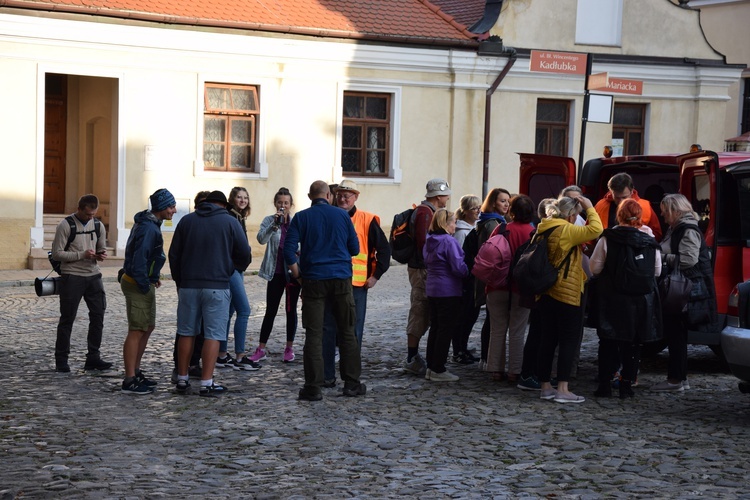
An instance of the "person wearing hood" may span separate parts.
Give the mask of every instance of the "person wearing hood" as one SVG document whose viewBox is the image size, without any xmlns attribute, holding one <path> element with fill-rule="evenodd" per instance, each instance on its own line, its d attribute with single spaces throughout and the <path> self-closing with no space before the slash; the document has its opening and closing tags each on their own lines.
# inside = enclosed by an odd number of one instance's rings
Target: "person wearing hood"
<svg viewBox="0 0 750 500">
<path fill-rule="evenodd" d="M 632 178 L 628 173 L 621 172 L 611 177 L 607 184 L 608 192 L 594 207 L 602 222 L 603 228 L 613 227 L 617 224 L 616 215 L 617 209 L 619 205 L 623 200 L 631 198 L 637 201 L 642 209 L 642 217 L 643 225 L 650 227 L 657 242 L 661 242 L 662 234 L 660 222 L 657 216 L 654 212 L 649 201 L 645 199 L 641 199 L 634 187 Z"/>
<path fill-rule="evenodd" d="M 621 366 L 619 386 L 619 398 L 634 397 L 632 387 L 637 379 L 640 344 L 661 339 L 661 313 L 655 279 L 660 275 L 662 266 L 660 248 L 653 236 L 652 229 L 643 224 L 641 219 L 642 209 L 637 200 L 627 199 L 620 204 L 617 214 L 618 225 L 603 231 L 591 256 L 590 263 L 591 272 L 599 278 L 595 281 L 598 298 L 596 303 L 599 309 L 597 333 L 600 338 L 598 356 L 598 377 L 599 385 L 594 395 L 598 397 L 611 397 L 611 377 Z M 648 255 L 652 256 L 654 263 L 651 290 L 643 294 L 623 293 L 624 283 L 617 283 L 622 278 L 617 268 L 623 264 L 622 256 L 628 246 L 645 262 L 649 262 Z"/>
<path fill-rule="evenodd" d="M 156 311 L 155 289 L 161 287 L 160 272 L 166 260 L 163 248 L 163 237 L 161 231 L 161 225 L 164 220 L 171 220 L 176 212 L 176 202 L 174 196 L 166 189 L 159 189 L 150 196 L 151 209 L 139 212 L 134 217 L 134 225 L 131 231 L 126 245 L 123 272 L 120 278 L 120 286 L 126 300 L 126 308 L 128 323 L 128 332 L 123 347 L 123 356 L 125 376 L 121 389 L 124 393 L 143 395 L 154 391 L 156 383 L 146 378 L 140 368 L 141 360 L 146 348 L 149 338 L 155 327 Z"/>
<path fill-rule="evenodd" d="M 188 372 L 195 336 L 199 334 L 202 321 L 205 340 L 202 351 L 202 371 L 200 396 L 217 396 L 228 391 L 225 386 L 214 383 L 213 373 L 218 355 L 220 341 L 226 338 L 226 326 L 229 319 L 230 301 L 230 280 L 236 269 L 242 274 L 249 264 L 251 256 L 247 238 L 239 221 L 227 212 L 227 198 L 222 191 L 213 191 L 194 211 L 181 219 L 176 228 L 169 251 L 170 270 L 178 290 L 177 332 L 180 336 L 178 346 L 178 378 L 175 392 L 182 394 L 187 393 L 190 386 Z"/>
<path fill-rule="evenodd" d="M 427 368 L 425 378 L 431 381 L 457 381 L 459 377 L 447 371 L 445 366 L 453 334 L 459 328 L 461 300 L 463 280 L 469 273 L 464 257 L 463 251 L 452 235 L 455 231 L 456 221 L 454 214 L 441 207 L 435 212 L 430 225 L 423 250 L 423 256 L 427 271 L 425 289 L 429 304 L 430 324 L 426 353 Z"/>
</svg>

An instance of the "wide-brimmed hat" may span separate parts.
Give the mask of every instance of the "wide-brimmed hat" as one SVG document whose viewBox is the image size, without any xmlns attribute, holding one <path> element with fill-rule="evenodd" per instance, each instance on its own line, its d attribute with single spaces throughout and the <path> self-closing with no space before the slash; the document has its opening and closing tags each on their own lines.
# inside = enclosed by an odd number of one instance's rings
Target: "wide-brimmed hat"
<svg viewBox="0 0 750 500">
<path fill-rule="evenodd" d="M 357 188 L 357 183 L 351 180 L 346 179 L 340 182 L 336 188 L 336 191 L 349 191 L 354 193 L 358 195 L 361 193 Z"/>
<path fill-rule="evenodd" d="M 424 198 L 430 198 L 440 196 L 451 195 L 451 190 L 449 184 L 444 179 L 436 178 L 428 181 L 426 187 L 427 192 Z"/>
<path fill-rule="evenodd" d="M 216 190 L 217 191 L 212 191 L 204 201 L 209 202 L 220 203 L 226 205 L 228 204 L 227 198 L 223 192 Z"/>
</svg>

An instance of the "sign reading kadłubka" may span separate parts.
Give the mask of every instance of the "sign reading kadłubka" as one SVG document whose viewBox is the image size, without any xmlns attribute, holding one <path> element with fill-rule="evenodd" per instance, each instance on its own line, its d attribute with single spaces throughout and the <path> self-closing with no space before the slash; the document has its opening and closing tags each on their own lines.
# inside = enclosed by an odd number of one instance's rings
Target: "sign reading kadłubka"
<svg viewBox="0 0 750 500">
<path fill-rule="evenodd" d="M 530 56 L 530 71 L 535 72 L 560 73 L 586 75 L 587 54 L 576 53 L 532 50 Z"/>
</svg>

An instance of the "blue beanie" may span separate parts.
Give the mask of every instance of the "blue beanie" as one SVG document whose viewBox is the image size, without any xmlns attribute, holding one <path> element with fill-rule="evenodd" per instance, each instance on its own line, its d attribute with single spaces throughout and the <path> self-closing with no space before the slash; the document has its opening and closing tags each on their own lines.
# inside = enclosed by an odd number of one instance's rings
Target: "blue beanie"
<svg viewBox="0 0 750 500">
<path fill-rule="evenodd" d="M 164 210 L 168 208 L 177 205 L 174 197 L 167 189 L 163 188 L 156 191 L 150 196 L 150 200 L 152 211 L 156 212 Z"/>
</svg>

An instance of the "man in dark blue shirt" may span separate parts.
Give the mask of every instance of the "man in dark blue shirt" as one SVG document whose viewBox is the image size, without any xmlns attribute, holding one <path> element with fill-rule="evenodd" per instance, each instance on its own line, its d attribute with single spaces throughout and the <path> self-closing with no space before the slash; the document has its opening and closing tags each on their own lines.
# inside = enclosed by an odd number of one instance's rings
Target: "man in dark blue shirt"
<svg viewBox="0 0 750 500">
<path fill-rule="evenodd" d="M 347 212 L 328 203 L 329 187 L 324 181 L 314 181 L 311 186 L 308 196 L 312 202 L 310 208 L 300 211 L 292 220 L 286 236 L 283 250 L 285 262 L 294 278 L 301 282 L 304 305 L 302 314 L 306 332 L 303 361 L 305 378 L 305 385 L 299 392 L 299 400 L 317 401 L 322 399 L 321 387 L 324 381 L 324 369 L 322 353 L 324 315 L 327 299 L 331 303 L 339 332 L 340 372 L 344 384 L 343 395 L 348 396 L 365 395 L 366 386 L 360 382 L 361 364 L 359 349 L 355 333 L 356 314 L 352 291 L 352 256 L 359 254 L 359 242 L 353 225 Z M 300 247 L 299 263 L 296 254 L 299 243 Z"/>
</svg>

